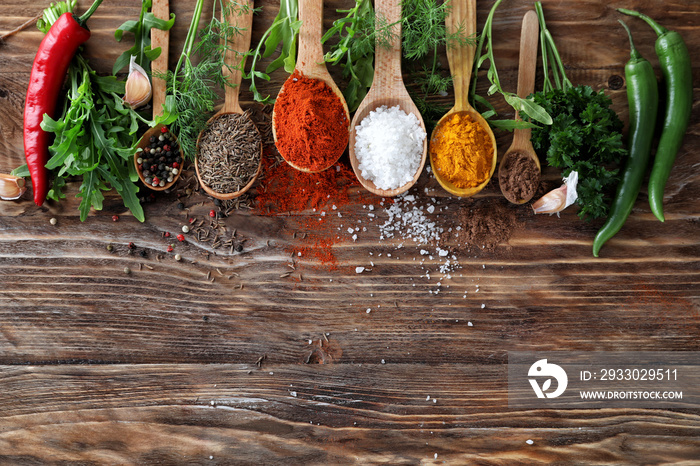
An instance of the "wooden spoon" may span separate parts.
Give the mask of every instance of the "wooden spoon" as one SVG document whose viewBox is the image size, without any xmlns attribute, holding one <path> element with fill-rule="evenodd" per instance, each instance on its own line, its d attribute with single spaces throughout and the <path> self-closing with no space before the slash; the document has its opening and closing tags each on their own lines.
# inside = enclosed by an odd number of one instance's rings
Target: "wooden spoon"
<svg viewBox="0 0 700 466">
<path fill-rule="evenodd" d="M 323 0 L 299 0 L 298 18 L 302 23 L 298 38 L 298 51 L 295 70 L 308 78 L 322 81 L 326 83 L 341 101 L 348 122 L 350 121 L 349 110 L 345 99 L 326 67 L 324 60 L 323 46 L 321 42 L 323 29 Z M 331 154 L 328 165 L 318 170 L 311 170 L 296 165 L 290 162 L 281 150 L 280 153 L 287 163 L 298 170 L 309 173 L 315 173 L 323 171 L 335 164 L 345 150 L 345 146 L 336 154 Z M 277 134 L 275 121 L 277 108 L 274 107 L 272 117 L 273 140 L 277 143 Z M 278 96 L 284 93 L 284 84 L 280 90 Z"/>
<path fill-rule="evenodd" d="M 475 45 L 451 44 L 446 50 L 450 71 L 452 76 L 455 96 L 455 106 L 439 120 L 431 136 L 431 141 L 434 140 L 440 126 L 457 113 L 467 113 L 472 119 L 480 124 L 490 137 L 492 143 L 493 155 L 489 177 L 482 183 L 476 187 L 460 188 L 441 177 L 435 166 L 431 155 L 431 166 L 436 178 L 442 187 L 451 194 L 461 197 L 469 197 L 481 191 L 488 183 L 495 170 L 497 162 L 497 149 L 496 140 L 493 132 L 483 117 L 468 103 L 469 87 L 475 51 Z M 450 3 L 451 8 L 446 20 L 447 35 L 460 32 L 465 37 L 474 37 L 476 32 L 476 0 L 455 0 Z"/>
<path fill-rule="evenodd" d="M 526 13 L 523 18 L 521 33 L 517 95 L 523 99 L 534 91 L 536 71 L 537 54 L 539 35 L 539 25 L 537 16 L 534 9 Z M 535 187 L 525 198 L 513 198 L 513 194 L 508 191 L 501 182 L 501 191 L 508 201 L 517 204 L 522 204 L 530 200 L 535 193 L 539 182 L 541 167 L 539 160 L 531 142 L 531 128 L 514 129 L 512 144 L 503 156 L 499 168 L 499 181 L 508 177 L 508 168 L 513 157 L 517 154 L 524 154 L 534 162 L 537 168 L 536 180 L 533 180 Z M 520 120 L 518 111 L 515 118 Z"/>
<path fill-rule="evenodd" d="M 389 48 L 378 43 L 375 48 L 375 66 L 372 84 L 367 94 L 357 109 L 351 124 L 349 143 L 349 154 L 352 167 L 359 181 L 366 189 L 375 194 L 386 197 L 396 196 L 410 189 L 418 179 L 423 169 L 427 155 L 427 137 L 424 141 L 421 161 L 418 169 L 411 181 L 397 188 L 388 190 L 379 188 L 370 180 L 365 179 L 361 174 L 355 150 L 356 133 L 355 128 L 369 113 L 384 105 L 388 107 L 399 106 L 404 112 L 415 114 L 425 132 L 425 126 L 422 116 L 406 90 L 402 77 L 401 64 L 401 3 L 397 0 L 375 0 L 375 10 L 377 16 L 383 16 L 388 24 L 396 23 L 393 27 L 394 34 Z"/>
<path fill-rule="evenodd" d="M 252 36 L 253 10 L 253 0 L 238 0 L 235 7 L 231 1 L 222 13 L 225 17 L 226 22 L 232 27 L 238 28 L 239 33 L 235 34 L 225 53 L 224 60 L 227 65 L 223 69 L 223 75 L 231 85 L 225 87 L 224 103 L 221 109 L 207 121 L 207 126 L 211 125 L 220 116 L 228 114 L 244 114 L 243 110 L 240 105 L 239 96 L 245 62 L 245 53 L 249 50 Z M 260 148 L 260 160 L 256 172 L 249 182 L 238 191 L 227 193 L 220 193 L 210 188 L 201 178 L 198 161 L 199 157 L 195 157 L 195 169 L 201 187 L 208 195 L 221 200 L 228 200 L 236 198 L 242 195 L 250 189 L 256 180 L 261 170 L 262 164 L 262 142 Z M 197 141 L 197 155 L 199 155 L 200 140 L 204 131 L 199 134 Z M 243 62 L 240 64 L 241 56 L 243 56 Z"/>
<path fill-rule="evenodd" d="M 152 96 L 153 118 L 163 114 L 163 105 L 165 104 L 166 90 L 166 81 L 158 76 L 166 74 L 168 67 L 169 39 L 169 30 L 164 31 L 156 28 L 151 29 L 151 45 L 153 49 L 160 47 L 161 52 L 158 58 L 151 63 L 152 77 Z M 139 177 L 145 186 L 154 191 L 163 191 L 173 186 L 179 178 L 182 170 L 180 169 L 177 174 L 173 177 L 173 181 L 162 186 L 153 186 L 145 181 L 145 177 L 142 174 L 137 161 L 141 156 L 143 151 L 150 145 L 150 140 L 151 136 L 160 136 L 163 125 L 158 124 L 144 133 L 138 144 L 138 149 L 134 157 L 134 163 Z M 160 19 L 168 20 L 170 15 L 169 8 L 169 0 L 154 0 L 152 4 L 152 13 Z M 172 136 L 176 139 L 174 133 Z"/>
</svg>

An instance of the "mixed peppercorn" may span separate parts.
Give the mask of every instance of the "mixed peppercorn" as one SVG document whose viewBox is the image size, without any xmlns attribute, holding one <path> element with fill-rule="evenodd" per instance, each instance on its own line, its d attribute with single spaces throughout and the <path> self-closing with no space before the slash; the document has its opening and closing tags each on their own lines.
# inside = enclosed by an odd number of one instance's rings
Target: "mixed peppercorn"
<svg viewBox="0 0 700 466">
<path fill-rule="evenodd" d="M 166 127 L 162 127 L 160 136 L 151 136 L 149 145 L 143 152 L 142 156 L 137 159 L 137 163 L 145 181 L 145 183 L 153 187 L 163 187 L 172 182 L 177 177 L 183 161 L 179 146 L 176 140 Z"/>
</svg>

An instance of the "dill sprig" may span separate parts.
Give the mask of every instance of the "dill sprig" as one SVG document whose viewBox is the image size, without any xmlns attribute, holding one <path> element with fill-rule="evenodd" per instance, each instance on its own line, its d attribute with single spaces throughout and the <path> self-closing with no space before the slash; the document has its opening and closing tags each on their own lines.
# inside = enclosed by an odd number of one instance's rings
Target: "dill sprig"
<svg viewBox="0 0 700 466">
<path fill-rule="evenodd" d="M 183 50 L 174 69 L 166 74 L 168 86 L 168 99 L 173 99 L 177 117 L 171 125 L 171 130 L 176 134 L 183 153 L 189 158 L 195 157 L 197 136 L 205 127 L 214 110 L 218 96 L 214 89 L 230 85 L 223 74 L 224 67 L 241 69 L 244 60 L 237 64 L 227 65 L 224 59 L 226 50 L 230 47 L 228 43 L 236 35 L 241 33 L 241 29 L 233 26 L 228 21 L 218 18 L 222 15 L 217 12 L 217 5 L 222 12 L 224 8 L 222 0 L 215 1 L 213 15 L 198 34 L 198 27 L 202 13 L 204 0 L 197 0 L 189 29 L 183 46 Z M 248 5 L 232 2 L 225 8 L 231 8 L 233 15 L 248 12 Z"/>
</svg>

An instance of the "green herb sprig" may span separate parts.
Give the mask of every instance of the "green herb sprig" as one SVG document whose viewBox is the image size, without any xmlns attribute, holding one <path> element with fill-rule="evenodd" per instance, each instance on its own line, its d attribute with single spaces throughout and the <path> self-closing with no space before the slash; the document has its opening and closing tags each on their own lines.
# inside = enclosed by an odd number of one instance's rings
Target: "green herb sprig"
<svg viewBox="0 0 700 466">
<path fill-rule="evenodd" d="M 494 15 L 502 0 L 497 0 L 491 9 L 488 15 L 477 45 L 476 52 L 477 59 L 474 65 L 470 87 L 470 99 L 473 104 L 477 102 L 483 105 L 488 109 L 481 115 L 488 121 L 491 126 L 506 130 L 512 130 L 518 128 L 533 128 L 538 127 L 533 121 L 545 125 L 552 125 L 552 118 L 543 107 L 536 102 L 532 96 L 521 98 L 517 94 L 503 90 L 500 82 L 493 50 L 493 40 L 492 27 Z M 497 115 L 495 109 L 485 98 L 476 95 L 477 72 L 488 59 L 489 67 L 486 75 L 491 84 L 487 92 L 488 96 L 497 93 L 501 94 L 505 100 L 515 111 L 527 113 L 532 121 L 504 120 L 495 120 L 491 118 Z"/>
<path fill-rule="evenodd" d="M 146 70 L 150 70 L 150 62 L 158 58 L 161 52 L 160 48 L 152 49 L 150 35 L 151 29 L 156 28 L 162 30 L 168 30 L 173 26 L 175 19 L 175 14 L 171 12 L 169 21 L 157 18 L 150 10 L 152 6 L 152 0 L 142 0 L 142 5 L 139 20 L 129 20 L 125 22 L 115 30 L 114 36 L 117 41 L 121 41 L 123 37 L 124 33 L 131 33 L 134 37 L 134 46 L 125 51 L 118 57 L 113 66 L 112 73 L 115 75 L 130 64 L 130 56 L 136 56 L 135 62 Z"/>
<path fill-rule="evenodd" d="M 249 72 L 243 76 L 251 81 L 250 89 L 256 101 L 266 104 L 272 104 L 275 100 L 268 95 L 263 97 L 256 86 L 256 78 L 270 81 L 270 73 L 283 66 L 287 73 L 293 73 L 296 63 L 297 39 L 301 24 L 298 18 L 298 0 L 281 0 L 278 13 L 271 26 L 266 30 L 257 46 L 249 54 L 252 58 Z M 281 48 L 279 54 L 275 60 L 267 66 L 265 72 L 257 70 L 260 60 L 271 56 L 281 43 Z"/>
</svg>

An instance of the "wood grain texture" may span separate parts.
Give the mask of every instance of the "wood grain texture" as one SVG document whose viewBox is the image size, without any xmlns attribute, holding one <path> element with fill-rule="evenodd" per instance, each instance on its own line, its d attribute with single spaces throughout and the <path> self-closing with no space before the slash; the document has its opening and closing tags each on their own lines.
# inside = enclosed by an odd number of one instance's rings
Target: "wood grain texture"
<svg viewBox="0 0 700 466">
<path fill-rule="evenodd" d="M 208 222 L 213 200 L 199 193 L 182 198 L 187 210 L 179 210 L 175 193 L 162 193 L 145 207 L 147 222 L 136 222 L 113 193 L 106 195 L 104 208 L 81 223 L 78 217 L 78 179 L 67 187 L 68 199 L 38 208 L 29 199 L 0 205 L 0 464 L 694 464 L 700 456 L 700 409 L 618 409 L 510 410 L 507 406 L 507 351 L 526 350 L 700 351 L 700 116 L 695 103 L 690 126 L 665 192 L 666 223 L 659 223 L 649 211 L 645 187 L 624 229 L 607 244 L 598 260 L 591 256 L 591 242 L 601 223 L 583 223 L 570 211 L 558 216 L 534 217 L 529 207 L 508 205 L 494 181 L 472 199 L 449 197 L 426 171 L 412 190 L 421 206 L 437 207 L 428 217 L 444 226 L 454 226 L 458 209 L 502 204 L 518 221 L 511 238 L 491 250 L 461 243 L 452 234 L 441 243 L 461 264 L 447 279 L 438 272 L 441 260 L 420 255 L 421 246 L 401 238 L 381 238 L 380 226 L 389 218 L 377 199 L 358 187 L 350 188 L 350 202 L 324 221 L 325 234 L 338 236 L 333 248 L 339 267 L 332 268 L 304 255 L 292 257 L 291 251 L 305 245 L 298 232 L 309 232 L 321 213 L 310 211 L 270 217 L 244 209 L 218 221 L 245 248 L 232 252 L 190 232 L 183 243 L 162 234 L 178 234 L 191 217 Z M 694 1 L 543 1 L 545 15 L 572 81 L 605 90 L 623 121 L 627 116 L 623 71 L 630 52 L 615 7 L 641 10 L 684 35 L 692 57 L 695 101 L 700 87 L 700 4 Z M 31 62 L 42 36 L 31 27 L 0 44 L 0 173 L 23 164 L 22 113 Z M 89 22 L 93 35 L 84 52 L 98 72 L 107 72 L 128 43 L 116 43 L 112 30 L 139 13 L 138 2 L 104 2 Z M 503 89 L 516 91 L 521 20 L 532 2 L 504 2 L 494 18 L 495 50 Z M 0 0 L 0 33 L 13 29 L 47 6 Z M 177 20 L 170 36 L 169 64 L 176 62 L 191 17 L 193 2 L 169 2 Z M 643 23 L 626 18 L 640 52 L 658 69 L 653 32 Z M 276 15 L 277 3 L 264 0 L 252 24 L 255 44 Z M 324 7 L 324 28 L 343 15 L 334 10 L 353 5 L 351 0 L 328 0 Z M 276 95 L 287 76 L 281 69 L 259 85 L 263 94 Z M 557 171 L 543 166 L 541 194 L 561 183 Z M 477 2 L 477 24 L 480 29 L 494 1 Z M 501 98 L 490 97 L 499 113 L 513 116 Z M 513 135 L 497 133 L 501 156 Z M 241 96 L 243 109 L 250 105 L 251 96 L 244 81 Z M 487 76 L 479 74 L 477 92 L 486 96 Z M 343 87 L 342 69 L 330 68 L 333 78 Z M 404 79 L 409 90 L 417 88 L 404 65 Z M 441 102 L 451 107 L 455 96 L 450 92 Z M 166 251 L 173 242 L 181 261 Z M 355 242 L 346 229 L 360 227 Z M 212 14 L 212 3 L 205 3 L 205 18 Z M 376 201 L 373 219 L 366 205 Z M 535 88 L 542 87 L 540 66 Z"/>
</svg>

